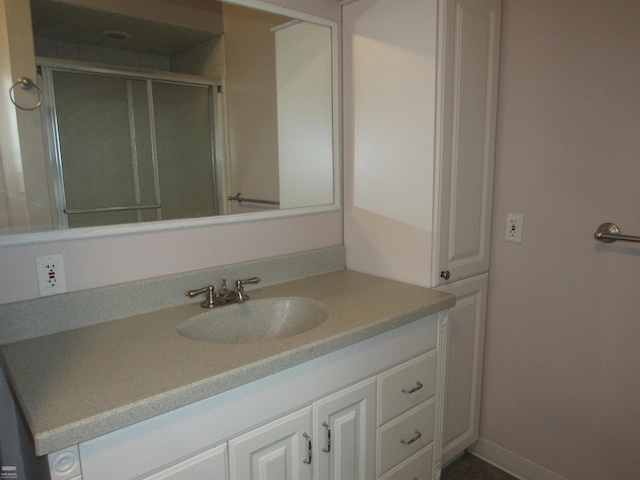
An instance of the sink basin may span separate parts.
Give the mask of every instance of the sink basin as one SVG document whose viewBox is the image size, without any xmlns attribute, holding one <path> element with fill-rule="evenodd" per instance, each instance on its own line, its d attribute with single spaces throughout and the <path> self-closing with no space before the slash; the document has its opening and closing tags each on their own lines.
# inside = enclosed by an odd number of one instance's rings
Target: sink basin
<svg viewBox="0 0 640 480">
<path fill-rule="evenodd" d="M 280 297 L 252 300 L 242 303 L 219 307 L 197 315 L 183 322 L 177 329 L 179 334 L 190 339 L 217 343 L 254 343 L 280 339 L 296 335 L 312 329 L 323 323 L 328 315 L 328 309 L 323 303 L 306 297 Z"/>
</svg>

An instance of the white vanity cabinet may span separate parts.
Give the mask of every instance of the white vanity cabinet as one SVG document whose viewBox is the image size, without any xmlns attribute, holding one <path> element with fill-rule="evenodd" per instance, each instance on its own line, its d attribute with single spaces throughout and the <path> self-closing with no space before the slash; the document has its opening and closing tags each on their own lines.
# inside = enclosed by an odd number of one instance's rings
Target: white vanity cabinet
<svg viewBox="0 0 640 480">
<path fill-rule="evenodd" d="M 315 403 L 313 407 L 314 429 L 314 479 L 335 480 L 343 479 L 366 480 L 374 478 L 376 448 L 375 439 L 376 417 L 376 378 L 371 378 L 338 392 Z"/>
<path fill-rule="evenodd" d="M 311 407 L 307 407 L 229 441 L 229 456 L 232 480 L 277 480 L 290 478 L 304 480 L 312 480 L 312 461 L 313 452 L 311 441 L 312 424 L 311 419 Z"/>
<path fill-rule="evenodd" d="M 450 310 L 450 320 L 449 324 L 450 340 L 448 356 L 445 419 L 443 438 L 443 464 L 453 459 L 478 439 L 479 428 L 485 329 L 488 277 L 486 273 L 455 282 L 440 289 L 456 295 L 456 306 Z"/>
<path fill-rule="evenodd" d="M 440 94 L 439 156 L 436 160 L 436 183 L 434 209 L 434 265 L 432 269 L 432 285 L 456 295 L 456 306 L 452 311 L 444 429 L 443 464 L 452 460 L 478 439 L 487 297 L 491 219 L 498 78 L 501 0 L 446 0 L 441 17 L 444 41 L 441 52 L 443 90 Z"/>
<path fill-rule="evenodd" d="M 498 80 L 501 0 L 361 0 L 344 5 L 345 201 L 345 243 L 348 269 L 429 287 L 439 287 L 456 295 L 458 305 L 452 312 L 454 322 L 451 330 L 445 429 L 447 433 L 443 462 L 456 456 L 477 439 L 485 320 L 485 301 L 488 278 Z"/>
<path fill-rule="evenodd" d="M 281 480 L 285 478 L 308 480 L 312 478 L 320 480 L 367 480 L 373 477 L 375 446 L 375 420 L 376 386 L 375 378 L 371 378 L 320 400 L 313 404 L 276 420 L 229 441 L 229 453 L 231 473 L 231 480 Z"/>
<path fill-rule="evenodd" d="M 52 480 L 260 480 L 370 480 L 377 477 L 376 466 L 382 455 L 386 471 L 393 474 L 411 462 L 414 467 L 428 456 L 427 469 L 417 478 L 436 479 L 439 473 L 444 402 L 444 369 L 447 345 L 448 312 L 444 311 L 410 323 L 234 389 L 49 455 Z M 394 452 L 404 449 L 403 439 L 408 441 L 415 430 L 420 430 L 422 438 L 409 444 L 410 454 Z"/>
<path fill-rule="evenodd" d="M 441 418 L 436 419 L 437 357 L 435 352 L 429 352 L 379 375 L 378 388 L 379 393 L 377 441 L 377 473 L 380 479 L 408 478 L 429 479 L 438 477 L 433 472 L 433 455 L 436 421 L 441 422 Z M 413 476 L 406 477 L 406 471 L 413 471 Z"/>
</svg>

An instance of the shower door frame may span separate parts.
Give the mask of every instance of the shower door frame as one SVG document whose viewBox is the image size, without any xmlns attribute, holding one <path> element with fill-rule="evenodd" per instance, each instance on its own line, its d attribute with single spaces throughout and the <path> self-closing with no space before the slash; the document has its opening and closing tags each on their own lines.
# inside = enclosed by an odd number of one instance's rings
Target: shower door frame
<svg viewBox="0 0 640 480">
<path fill-rule="evenodd" d="M 36 61 L 42 80 L 46 108 L 42 109 L 42 123 L 46 138 L 45 148 L 49 151 L 49 161 L 47 166 L 50 182 L 50 194 L 54 229 L 65 229 L 69 228 L 63 172 L 53 79 L 53 72 L 81 73 L 144 81 L 147 86 L 148 109 L 151 135 L 151 147 L 154 175 L 155 193 L 157 206 L 132 205 L 131 210 L 140 210 L 144 208 L 157 208 L 158 214 L 156 220 L 162 220 L 155 126 L 152 81 L 182 85 L 207 87 L 209 91 L 209 109 L 211 117 L 212 133 L 211 138 L 212 170 L 214 189 L 214 215 L 226 214 L 227 206 L 226 199 L 229 193 L 228 169 L 226 163 L 226 123 L 223 81 L 180 73 L 134 69 L 118 66 L 109 66 L 72 61 L 38 57 Z"/>
</svg>

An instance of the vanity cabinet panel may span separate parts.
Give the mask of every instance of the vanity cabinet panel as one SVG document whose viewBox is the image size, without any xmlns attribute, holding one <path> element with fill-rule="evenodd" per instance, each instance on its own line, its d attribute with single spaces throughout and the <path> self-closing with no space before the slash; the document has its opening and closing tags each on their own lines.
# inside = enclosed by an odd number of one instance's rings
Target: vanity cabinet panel
<svg viewBox="0 0 640 480">
<path fill-rule="evenodd" d="M 446 450 L 443 460 L 447 461 L 477 439 L 482 365 L 486 285 L 479 290 L 470 283 L 486 282 L 489 260 L 500 38 L 501 0 L 425 0 L 421 2 L 402 2 L 398 0 L 361 0 L 343 5 L 345 138 L 344 142 L 345 236 L 346 261 L 349 269 L 424 286 L 446 286 L 445 290 L 459 295 L 458 319 L 450 336 L 448 403 L 445 422 Z M 422 130 L 420 135 L 398 132 L 408 117 L 412 126 L 419 123 Z M 475 290 L 479 308 L 472 313 L 466 308 Z M 410 44 L 413 59 L 404 63 L 393 58 L 402 59 Z M 376 75 L 380 65 L 385 65 L 393 77 Z M 380 191 L 385 191 L 383 209 L 369 198 L 381 199 Z M 425 148 L 424 137 L 433 139 L 433 149 Z M 375 176 L 381 165 L 389 168 L 383 175 Z M 392 100 L 379 107 L 379 98 Z M 421 88 L 412 82 L 421 78 Z M 413 188 L 417 178 L 420 188 Z M 428 118 L 436 119 L 431 127 Z M 423 175 L 425 165 L 430 172 Z"/>
<path fill-rule="evenodd" d="M 376 395 L 376 378 L 371 378 L 314 403 L 314 478 L 325 480 L 368 480 L 374 477 L 375 463 Z"/>
<path fill-rule="evenodd" d="M 379 480 L 414 478 L 429 480 L 440 478 L 440 455 L 442 443 L 443 401 L 445 361 L 443 356 L 438 356 L 436 351 L 430 351 L 420 355 L 378 375 L 378 397 L 379 401 L 377 439 L 376 472 Z M 439 353 L 446 355 L 445 346 L 448 330 L 447 321 L 441 324 L 440 334 Z"/>
<path fill-rule="evenodd" d="M 281 418 L 229 441 L 229 452 L 230 476 L 231 480 L 280 480 L 284 479 L 311 480 L 312 476 L 312 454 L 311 444 L 312 424 L 311 407 L 307 407 Z"/>
<path fill-rule="evenodd" d="M 378 450 L 377 467 L 378 475 L 382 475 L 395 466 L 423 448 L 430 445 L 434 439 L 435 401 L 422 402 L 422 404 L 410 411 L 391 421 L 378 429 Z"/>
<path fill-rule="evenodd" d="M 215 447 L 168 468 L 144 478 L 143 480 L 228 480 L 229 478 L 227 455 L 227 445 L 225 444 Z"/>
<path fill-rule="evenodd" d="M 483 274 L 439 288 L 456 296 L 456 306 L 450 310 L 448 365 L 445 407 L 445 419 L 443 439 L 443 463 L 450 461 L 461 453 L 478 439 L 481 389 L 482 381 L 488 274 Z"/>
<path fill-rule="evenodd" d="M 493 185 L 500 35 L 501 0 L 446 0 L 441 2 L 439 67 L 440 89 L 437 110 L 434 212 L 434 264 L 432 270 L 433 286 L 449 283 L 487 271 L 489 267 L 489 248 Z"/>
<path fill-rule="evenodd" d="M 379 478 L 379 480 L 426 480 L 430 479 L 433 465 L 433 448 L 431 446 L 425 448 L 388 472 L 388 473 Z"/>
<path fill-rule="evenodd" d="M 384 373 L 379 376 L 379 396 L 380 400 L 378 410 L 378 425 L 382 425 L 394 417 L 409 410 L 424 401 L 433 397 L 436 392 L 437 366 L 437 352 L 433 351 L 407 362 Z"/>
</svg>

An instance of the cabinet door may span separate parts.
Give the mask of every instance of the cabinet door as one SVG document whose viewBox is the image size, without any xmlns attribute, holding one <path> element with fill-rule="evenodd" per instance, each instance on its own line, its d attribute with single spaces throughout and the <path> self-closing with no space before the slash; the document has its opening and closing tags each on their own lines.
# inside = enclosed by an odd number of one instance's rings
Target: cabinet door
<svg viewBox="0 0 640 480">
<path fill-rule="evenodd" d="M 456 306 L 450 310 L 449 330 L 450 338 L 447 376 L 445 418 L 442 461 L 445 463 L 461 453 L 478 439 L 481 388 L 482 376 L 488 275 L 484 274 L 439 288 L 456 296 Z"/>
<path fill-rule="evenodd" d="M 439 56 L 441 60 L 438 106 L 438 122 L 436 134 L 436 184 L 434 218 L 435 223 L 433 285 L 442 285 L 487 271 L 489 260 L 489 241 L 492 201 L 498 73 L 501 0 L 443 0 L 440 21 L 442 30 Z"/>
<path fill-rule="evenodd" d="M 144 480 L 228 480 L 227 444 L 223 444 L 194 456 L 186 460 L 152 475 L 144 478 Z"/>
<path fill-rule="evenodd" d="M 311 451 L 311 406 L 305 408 L 276 420 L 229 441 L 229 452 L 230 480 L 310 480 L 312 475 L 311 462 L 315 453 Z"/>
<path fill-rule="evenodd" d="M 372 378 L 323 399 L 314 404 L 315 451 L 314 468 L 314 478 L 325 480 L 369 480 L 374 477 L 375 459 L 376 397 L 376 380 Z"/>
</svg>

